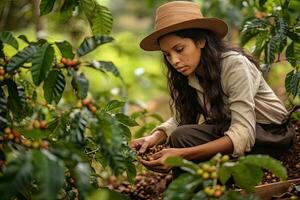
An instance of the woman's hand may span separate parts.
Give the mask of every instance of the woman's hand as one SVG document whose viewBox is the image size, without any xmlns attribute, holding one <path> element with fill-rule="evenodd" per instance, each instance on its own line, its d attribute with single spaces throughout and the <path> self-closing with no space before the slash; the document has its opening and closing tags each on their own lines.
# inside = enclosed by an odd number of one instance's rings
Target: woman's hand
<svg viewBox="0 0 300 200">
<path fill-rule="evenodd" d="M 151 135 L 136 139 L 132 141 L 130 146 L 134 149 L 138 151 L 140 152 L 138 153 L 144 153 L 147 149 L 155 146 L 156 145 L 164 143 L 166 141 L 167 135 L 161 130 L 157 130 Z"/>
<path fill-rule="evenodd" d="M 182 148 L 167 148 L 169 149 L 164 149 L 156 153 L 149 157 L 149 161 L 143 160 L 141 160 L 141 162 L 144 166 L 150 170 L 162 173 L 166 173 L 170 171 L 171 170 L 171 166 L 169 166 L 164 163 L 167 158 L 170 157 L 177 156 L 181 157 L 181 153 L 185 150 Z"/>
</svg>

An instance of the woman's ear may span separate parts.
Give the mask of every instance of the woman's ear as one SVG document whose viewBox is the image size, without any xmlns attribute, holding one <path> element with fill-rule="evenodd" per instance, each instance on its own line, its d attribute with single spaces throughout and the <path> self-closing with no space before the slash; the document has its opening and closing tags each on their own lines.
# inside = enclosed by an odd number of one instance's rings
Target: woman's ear
<svg viewBox="0 0 300 200">
<path fill-rule="evenodd" d="M 206 41 L 206 39 L 205 38 L 201 38 L 197 43 L 197 47 L 201 49 L 205 47 Z"/>
</svg>

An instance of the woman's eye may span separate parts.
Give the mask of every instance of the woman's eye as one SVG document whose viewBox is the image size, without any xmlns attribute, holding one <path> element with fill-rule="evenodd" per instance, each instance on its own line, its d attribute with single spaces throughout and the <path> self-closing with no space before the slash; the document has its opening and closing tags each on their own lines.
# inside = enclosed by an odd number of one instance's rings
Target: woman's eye
<svg viewBox="0 0 300 200">
<path fill-rule="evenodd" d="M 175 50 L 179 53 L 182 52 L 184 48 L 180 48 L 178 49 Z"/>
</svg>

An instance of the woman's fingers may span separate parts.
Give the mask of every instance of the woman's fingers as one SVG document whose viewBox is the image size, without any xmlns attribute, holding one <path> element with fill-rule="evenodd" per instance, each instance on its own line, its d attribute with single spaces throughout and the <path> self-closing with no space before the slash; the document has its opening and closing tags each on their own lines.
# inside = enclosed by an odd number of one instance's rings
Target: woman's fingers
<svg viewBox="0 0 300 200">
<path fill-rule="evenodd" d="M 144 153 L 147 149 L 149 145 L 149 143 L 147 142 L 143 142 L 143 143 L 139 149 L 140 154 L 141 153 Z"/>
</svg>

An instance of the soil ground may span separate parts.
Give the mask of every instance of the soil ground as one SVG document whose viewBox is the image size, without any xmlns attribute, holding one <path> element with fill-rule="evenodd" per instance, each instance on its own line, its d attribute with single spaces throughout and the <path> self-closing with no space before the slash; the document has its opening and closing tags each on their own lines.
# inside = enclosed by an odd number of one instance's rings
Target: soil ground
<svg viewBox="0 0 300 200">
<path fill-rule="evenodd" d="M 131 185 L 127 182 L 121 182 L 121 183 L 114 181 L 114 183 L 109 185 L 110 188 L 120 192 L 128 196 L 133 200 L 159 200 L 163 198 L 163 193 L 172 179 L 172 174 L 161 174 L 148 171 L 144 173 L 138 173 L 135 180 L 135 184 Z M 279 158 L 279 159 L 286 168 L 288 172 L 288 179 L 293 179 L 300 178 L 300 125 L 294 125 L 296 132 L 296 136 L 294 144 L 287 153 Z M 262 180 L 261 184 L 267 184 L 277 182 L 280 180 L 270 172 L 265 172 L 263 182 Z"/>
</svg>

